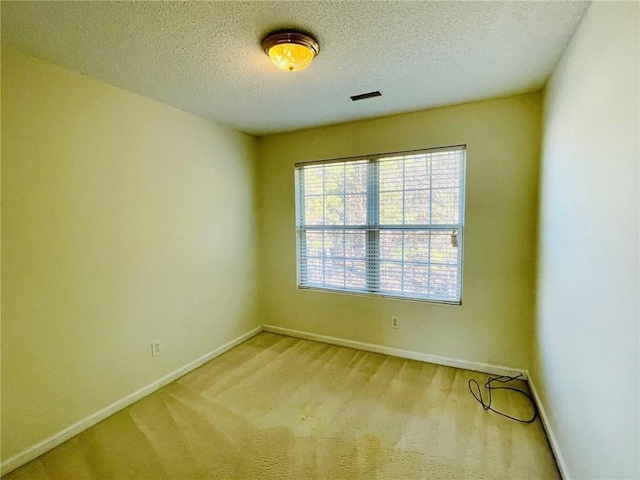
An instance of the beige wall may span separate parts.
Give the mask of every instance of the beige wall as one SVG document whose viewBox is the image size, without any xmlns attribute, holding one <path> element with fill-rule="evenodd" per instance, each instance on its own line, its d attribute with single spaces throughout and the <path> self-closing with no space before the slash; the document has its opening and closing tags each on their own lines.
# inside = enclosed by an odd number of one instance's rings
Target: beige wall
<svg viewBox="0 0 640 480">
<path fill-rule="evenodd" d="M 532 376 L 539 389 L 570 478 L 640 478 L 639 461 L 639 315 L 639 208 L 638 181 L 640 157 L 639 3 L 593 2 L 552 76 L 545 93 L 541 187 L 538 303 Z"/>
<path fill-rule="evenodd" d="M 541 105 L 540 93 L 512 97 L 261 138 L 259 142 L 259 176 L 262 240 L 263 294 L 266 323 L 316 333 L 468 360 L 517 367 L 527 367 L 530 348 L 534 297 L 535 239 Z M 297 290 L 294 215 L 294 163 L 312 160 L 467 143 L 466 233 L 464 249 L 463 306 L 453 306 L 304 290 Z M 398 330 L 389 328 L 389 315 L 399 315 L 401 325 Z"/>
<path fill-rule="evenodd" d="M 256 314 L 256 279 L 255 138 L 35 59 L 11 52 L 3 46 L 2 57 L 2 397 L 2 459 L 5 459 L 208 352 L 262 323 Z M 150 354 L 150 342 L 161 339 L 165 353 L 153 359 Z"/>
</svg>

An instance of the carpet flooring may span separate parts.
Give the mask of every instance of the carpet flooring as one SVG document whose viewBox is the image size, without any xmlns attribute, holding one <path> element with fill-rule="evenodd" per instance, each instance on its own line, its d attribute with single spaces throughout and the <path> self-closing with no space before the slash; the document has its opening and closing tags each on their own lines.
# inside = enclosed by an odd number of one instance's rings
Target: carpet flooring
<svg viewBox="0 0 640 480">
<path fill-rule="evenodd" d="M 349 479 L 353 478 L 372 479 L 559 479 L 559 474 L 539 418 L 532 424 L 520 424 L 486 411 L 471 397 L 466 384 L 471 377 L 484 384 L 485 374 L 376 354 L 268 333 L 262 333 L 100 423 L 8 475 L 5 480 L 38 479 L 246 479 Z M 532 411 L 524 396 L 507 392 L 496 392 L 494 405 L 517 416 L 527 417 Z M 527 389 L 526 382 L 518 382 L 517 387 Z"/>
</svg>

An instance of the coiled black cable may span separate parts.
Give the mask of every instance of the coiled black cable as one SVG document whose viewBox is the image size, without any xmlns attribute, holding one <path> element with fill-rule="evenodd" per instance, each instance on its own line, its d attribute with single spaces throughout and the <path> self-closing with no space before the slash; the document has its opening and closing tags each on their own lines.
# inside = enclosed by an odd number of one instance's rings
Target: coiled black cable
<svg viewBox="0 0 640 480">
<path fill-rule="evenodd" d="M 520 378 L 522 374 L 515 376 L 507 376 L 505 375 L 493 377 L 488 377 L 484 387 L 488 393 L 488 401 L 485 403 L 479 383 L 474 379 L 470 379 L 468 383 L 469 389 L 473 397 L 483 406 L 484 410 L 488 410 L 515 421 L 522 423 L 530 423 L 534 422 L 538 415 L 538 410 L 535 402 L 532 396 L 526 392 L 512 387 L 502 386 L 496 387 L 492 385 L 493 382 L 506 383 Z M 492 408 L 492 390 L 509 390 L 517 392 L 527 397 L 530 401 L 534 411 L 533 417 L 527 420 L 516 418 L 499 411 Z M 477 395 L 474 391 L 472 384 L 477 388 Z"/>
</svg>

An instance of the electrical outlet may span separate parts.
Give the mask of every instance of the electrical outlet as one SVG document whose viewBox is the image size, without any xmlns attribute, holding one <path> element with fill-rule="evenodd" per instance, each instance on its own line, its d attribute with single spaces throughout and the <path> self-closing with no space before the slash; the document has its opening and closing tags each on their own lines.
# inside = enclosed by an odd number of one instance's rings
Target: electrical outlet
<svg viewBox="0 0 640 480">
<path fill-rule="evenodd" d="M 159 356 L 162 352 L 161 342 L 158 340 L 153 342 L 152 341 L 151 348 L 152 352 L 152 357 Z"/>
<path fill-rule="evenodd" d="M 393 328 L 399 328 L 399 320 L 398 316 L 391 316 L 391 321 L 390 326 Z"/>
</svg>

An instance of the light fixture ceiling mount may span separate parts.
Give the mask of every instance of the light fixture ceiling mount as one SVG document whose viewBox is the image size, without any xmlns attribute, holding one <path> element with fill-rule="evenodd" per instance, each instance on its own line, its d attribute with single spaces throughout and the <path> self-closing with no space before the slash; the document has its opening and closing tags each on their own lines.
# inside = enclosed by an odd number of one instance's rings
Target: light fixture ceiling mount
<svg viewBox="0 0 640 480">
<path fill-rule="evenodd" d="M 319 45 L 317 41 L 309 35 L 296 31 L 277 31 L 269 34 L 262 42 L 262 46 L 265 52 L 279 68 L 289 71 L 295 71 L 305 69 L 319 52 Z"/>
</svg>

